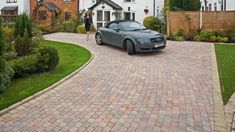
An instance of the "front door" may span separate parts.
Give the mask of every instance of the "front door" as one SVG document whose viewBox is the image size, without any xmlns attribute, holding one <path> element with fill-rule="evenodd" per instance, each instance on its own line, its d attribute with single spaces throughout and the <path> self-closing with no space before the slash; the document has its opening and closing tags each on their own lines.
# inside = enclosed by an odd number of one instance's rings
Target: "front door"
<svg viewBox="0 0 235 132">
<path fill-rule="evenodd" d="M 104 27 L 110 20 L 111 15 L 110 11 L 106 10 L 97 10 L 97 29 L 100 27 Z"/>
</svg>

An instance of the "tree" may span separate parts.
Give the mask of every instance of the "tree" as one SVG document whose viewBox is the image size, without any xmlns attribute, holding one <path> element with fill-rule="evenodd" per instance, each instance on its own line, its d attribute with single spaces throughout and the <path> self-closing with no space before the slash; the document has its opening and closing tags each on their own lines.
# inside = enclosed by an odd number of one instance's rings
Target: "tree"
<svg viewBox="0 0 235 132">
<path fill-rule="evenodd" d="M 23 14 L 17 17 L 16 20 L 14 35 L 14 39 L 15 38 L 19 35 L 21 37 L 23 37 L 25 30 L 26 30 L 30 38 L 32 37 L 32 22 L 29 18 L 24 12 Z"/>
<path fill-rule="evenodd" d="M 0 92 L 3 92 L 9 85 L 14 74 L 14 72 L 7 62 L 6 61 L 4 57 L 4 55 L 6 51 L 6 39 L 4 34 L 3 32 L 2 21 L 0 18 Z"/>
<path fill-rule="evenodd" d="M 201 3 L 200 0 L 170 0 L 169 2 L 170 10 L 173 11 L 180 11 L 178 10 L 183 11 L 199 11 L 201 7 Z"/>
</svg>

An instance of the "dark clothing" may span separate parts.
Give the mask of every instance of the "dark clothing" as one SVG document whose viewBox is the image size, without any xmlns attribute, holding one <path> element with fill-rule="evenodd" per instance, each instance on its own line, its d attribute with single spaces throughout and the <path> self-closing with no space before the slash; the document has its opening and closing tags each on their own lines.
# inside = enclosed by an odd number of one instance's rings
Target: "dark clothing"
<svg viewBox="0 0 235 132">
<path fill-rule="evenodd" d="M 93 18 L 89 17 L 90 18 L 84 17 L 84 20 L 86 32 L 89 32 L 90 30 L 91 25 L 93 22 L 92 23 L 92 19 Z"/>
</svg>

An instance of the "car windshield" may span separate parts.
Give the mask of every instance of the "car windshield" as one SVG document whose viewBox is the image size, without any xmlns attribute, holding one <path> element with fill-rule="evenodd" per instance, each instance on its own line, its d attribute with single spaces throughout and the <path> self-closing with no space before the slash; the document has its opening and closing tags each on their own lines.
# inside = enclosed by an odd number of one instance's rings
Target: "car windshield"
<svg viewBox="0 0 235 132">
<path fill-rule="evenodd" d="M 130 21 L 127 21 L 129 22 L 122 22 L 121 24 L 124 30 L 127 31 L 132 31 L 143 30 L 147 29 L 141 24 L 139 23 L 132 21 L 134 22 Z"/>
</svg>

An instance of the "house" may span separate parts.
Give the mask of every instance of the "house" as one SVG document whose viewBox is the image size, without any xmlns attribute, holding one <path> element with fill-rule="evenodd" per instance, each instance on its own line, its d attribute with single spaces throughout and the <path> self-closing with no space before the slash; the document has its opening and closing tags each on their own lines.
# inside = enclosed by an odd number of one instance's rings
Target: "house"
<svg viewBox="0 0 235 132">
<path fill-rule="evenodd" d="M 235 10 L 235 0 L 201 0 L 201 10 L 204 11 L 226 11 Z"/>
<path fill-rule="evenodd" d="M 114 20 L 124 19 L 127 20 L 134 20 L 143 23 L 144 18 L 148 16 L 155 16 L 161 18 L 162 16 L 162 9 L 164 4 L 164 0 L 80 0 L 80 10 L 92 10 L 94 27 L 97 28 L 104 26 L 107 22 Z"/>
<path fill-rule="evenodd" d="M 57 20 L 60 19 L 64 20 L 68 20 L 72 19 L 76 17 L 79 11 L 79 0 L 30 0 L 30 15 L 33 20 L 38 24 L 42 24 L 51 25 Z"/>
<path fill-rule="evenodd" d="M 29 16 L 30 11 L 30 7 L 29 0 L 0 0 L 0 15 L 4 18 L 2 19 L 9 20 L 10 20 L 14 18 L 18 15 L 24 13 L 28 14 Z"/>
</svg>

